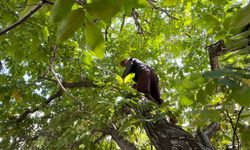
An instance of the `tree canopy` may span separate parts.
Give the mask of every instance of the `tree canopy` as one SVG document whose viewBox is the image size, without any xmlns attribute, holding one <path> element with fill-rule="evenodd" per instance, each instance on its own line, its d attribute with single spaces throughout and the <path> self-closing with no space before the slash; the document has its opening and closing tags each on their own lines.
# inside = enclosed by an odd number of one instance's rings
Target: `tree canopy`
<svg viewBox="0 0 250 150">
<path fill-rule="evenodd" d="M 250 149 L 250 55 L 250 3 L 244 0 L 98 0 L 2 0 L 0 4 L 0 98 L 0 149 L 7 149 L 164 149 L 163 145 L 172 140 L 182 141 L 170 136 L 168 141 L 155 138 L 165 136 L 157 132 L 169 134 L 169 130 L 174 130 L 197 142 L 192 148 L 197 147 L 201 149 Z M 121 76 L 124 68 L 120 67 L 120 61 L 130 57 L 136 57 L 154 69 L 160 80 L 161 96 L 164 100 L 163 104 L 159 106 L 144 100 L 143 96 L 138 96 L 138 92 L 130 86 L 134 84 L 132 73 L 123 80 Z M 173 125 L 168 123 L 172 115 L 178 120 L 177 124 Z M 203 143 L 206 138 L 212 146 Z M 150 107 L 150 118 L 147 111 Z M 199 134 L 207 136 L 199 138 Z M 184 149 L 184 147 L 174 147 L 178 149 Z M 181 137 L 175 133 L 176 137 Z"/>
</svg>

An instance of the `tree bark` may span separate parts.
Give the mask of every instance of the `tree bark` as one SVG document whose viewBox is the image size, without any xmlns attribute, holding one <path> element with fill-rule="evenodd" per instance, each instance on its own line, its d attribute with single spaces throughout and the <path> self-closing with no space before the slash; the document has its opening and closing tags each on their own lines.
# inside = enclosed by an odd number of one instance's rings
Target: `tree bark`
<svg viewBox="0 0 250 150">
<path fill-rule="evenodd" d="M 202 145 L 196 141 L 196 139 L 188 133 L 179 127 L 175 125 L 173 125 L 169 123 L 164 119 L 161 119 L 156 122 L 155 123 L 151 122 L 146 123 L 146 126 L 144 128 L 153 145 L 154 145 L 157 150 L 203 150 Z"/>
</svg>

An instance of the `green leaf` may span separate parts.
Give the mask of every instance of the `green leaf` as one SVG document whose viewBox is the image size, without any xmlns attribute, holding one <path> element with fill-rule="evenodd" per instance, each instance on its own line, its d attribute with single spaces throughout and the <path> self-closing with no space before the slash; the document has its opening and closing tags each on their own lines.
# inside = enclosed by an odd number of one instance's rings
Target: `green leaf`
<svg viewBox="0 0 250 150">
<path fill-rule="evenodd" d="M 66 40 L 73 36 L 76 31 L 84 24 L 84 16 L 85 18 L 84 10 L 82 8 L 78 8 L 80 9 L 73 10 L 67 15 L 59 25 L 57 32 L 57 43 L 61 43 Z"/>
<path fill-rule="evenodd" d="M 123 80 L 121 76 L 117 75 L 116 74 L 116 79 L 117 81 L 120 85 L 123 84 Z"/>
<path fill-rule="evenodd" d="M 221 70 L 214 70 L 216 71 L 212 71 L 206 72 L 205 71 L 204 76 L 208 78 L 215 79 L 219 78 L 224 75 L 224 72 Z"/>
<path fill-rule="evenodd" d="M 74 3 L 74 0 L 56 0 L 55 3 L 52 8 L 51 13 L 51 20 L 55 23 L 57 23 L 63 20 L 64 17 L 67 16 L 67 15 L 70 11 Z"/>
<path fill-rule="evenodd" d="M 224 5 L 228 2 L 225 0 L 212 0 L 213 3 L 217 5 Z"/>
<path fill-rule="evenodd" d="M 135 73 L 131 73 L 127 75 L 124 80 L 124 83 L 128 83 L 132 81 L 135 76 Z"/>
<path fill-rule="evenodd" d="M 248 145 L 249 147 L 250 143 L 250 139 L 249 141 L 250 137 L 250 126 L 247 126 L 239 125 L 239 131 L 243 146 L 244 145 Z"/>
<path fill-rule="evenodd" d="M 213 28 L 216 27 L 220 27 L 221 24 L 218 18 L 217 17 L 207 13 L 203 13 L 202 18 L 202 19 L 208 26 Z"/>
<path fill-rule="evenodd" d="M 220 78 L 218 81 L 219 84 L 222 85 L 227 86 L 232 89 L 233 88 L 234 88 L 238 87 L 238 83 L 237 85 L 236 82 L 230 79 L 226 78 Z"/>
<path fill-rule="evenodd" d="M 208 82 L 205 88 L 205 93 L 208 93 L 206 94 L 210 96 L 213 95 L 216 89 L 217 85 L 217 83 L 216 82 L 212 80 L 211 82 L 210 80 L 209 84 Z"/>
<path fill-rule="evenodd" d="M 182 86 L 187 89 L 194 89 L 196 87 L 195 83 L 187 79 L 184 79 L 182 82 Z"/>
<path fill-rule="evenodd" d="M 185 96 L 183 96 L 182 98 L 181 96 L 180 103 L 181 105 L 188 106 L 192 105 L 194 101 L 190 99 Z"/>
<path fill-rule="evenodd" d="M 232 91 L 232 96 L 235 100 L 235 101 L 241 105 L 242 106 L 246 107 L 250 107 L 250 87 L 246 86 L 242 86 L 241 88 L 234 89 L 233 93 Z"/>
<path fill-rule="evenodd" d="M 233 28 L 241 28 L 250 23 L 250 2 L 248 5 L 241 9 L 236 13 L 235 14 L 232 18 L 231 22 L 230 23 L 230 27 Z"/>
<path fill-rule="evenodd" d="M 177 0 L 164 0 L 163 3 L 164 6 L 172 6 L 176 4 Z"/>
<path fill-rule="evenodd" d="M 104 58 L 104 49 L 105 47 L 103 34 L 101 32 L 101 28 L 99 28 L 94 24 L 88 21 L 86 24 L 85 34 L 86 40 L 86 41 L 88 45 L 94 52 L 98 58 Z"/>
<path fill-rule="evenodd" d="M 227 43 L 231 46 L 228 46 L 229 49 L 238 49 L 243 48 L 247 46 L 248 46 L 248 42 L 249 42 L 248 38 L 244 38 L 246 39 L 234 40 L 233 40 Z"/>
<path fill-rule="evenodd" d="M 220 121 L 220 112 L 217 110 L 202 110 L 201 113 L 201 117 L 205 119 L 208 119 L 213 122 L 216 122 Z"/>
<path fill-rule="evenodd" d="M 134 8 L 142 8 L 150 6 L 149 5 L 148 1 L 146 0 L 132 0 Z"/>
<path fill-rule="evenodd" d="M 123 0 L 95 0 L 97 1 L 93 1 L 93 2 L 86 5 L 86 9 L 94 16 L 102 20 L 107 24 L 111 23 L 110 22 L 110 19 L 120 10 L 123 3 Z"/>
<path fill-rule="evenodd" d="M 19 16 L 20 15 L 22 17 L 29 13 L 34 7 L 36 3 L 37 4 L 41 1 L 39 0 L 27 0 L 26 6 L 24 10 L 20 12 Z"/>
<path fill-rule="evenodd" d="M 205 94 L 205 91 L 202 89 L 200 89 L 197 94 L 197 101 L 198 101 L 203 104 L 207 104 L 208 100 L 208 96 L 206 92 Z"/>
<path fill-rule="evenodd" d="M 236 35 L 230 38 L 233 40 L 245 39 L 250 36 L 250 29 L 247 30 Z"/>
<path fill-rule="evenodd" d="M 250 46 L 248 46 L 246 47 L 241 49 L 240 48 L 236 54 L 235 52 L 235 56 L 240 55 L 245 55 L 249 54 L 250 48 Z"/>
</svg>

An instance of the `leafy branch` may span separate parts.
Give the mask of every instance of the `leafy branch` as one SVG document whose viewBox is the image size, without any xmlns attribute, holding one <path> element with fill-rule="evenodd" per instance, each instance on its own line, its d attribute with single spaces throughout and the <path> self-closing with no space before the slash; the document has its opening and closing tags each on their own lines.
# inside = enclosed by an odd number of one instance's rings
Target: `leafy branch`
<svg viewBox="0 0 250 150">
<path fill-rule="evenodd" d="M 22 18 L 16 22 L 5 29 L 1 31 L 0 32 L 0 36 L 4 34 L 13 29 L 19 25 L 23 23 L 29 18 L 36 12 L 41 8 L 43 8 L 41 7 L 45 5 L 43 4 L 52 4 L 54 3 L 47 1 L 49 0 L 43 0 L 38 4 L 36 4 L 38 5 Z"/>
<path fill-rule="evenodd" d="M 44 107 L 45 107 L 51 103 L 51 101 L 63 95 L 64 92 L 69 96 L 79 103 L 81 104 L 81 101 L 77 99 L 69 93 L 66 89 L 66 88 L 87 87 L 95 87 L 96 85 L 92 82 L 88 80 L 82 80 L 78 82 L 71 83 L 65 82 L 61 82 L 58 77 L 57 77 L 55 72 L 53 69 L 54 62 L 56 57 L 57 47 L 56 45 L 54 48 L 54 49 L 50 62 L 48 69 L 48 70 L 52 72 L 53 76 L 57 79 L 56 80 L 50 79 L 48 80 L 55 82 L 55 81 L 59 84 L 59 88 L 56 93 L 49 97 L 45 103 L 33 109 L 28 109 L 21 114 L 19 118 L 16 119 L 16 123 L 18 124 L 24 120 L 28 115 L 33 113 L 39 110 Z M 46 79 L 48 78 L 43 78 Z"/>
</svg>

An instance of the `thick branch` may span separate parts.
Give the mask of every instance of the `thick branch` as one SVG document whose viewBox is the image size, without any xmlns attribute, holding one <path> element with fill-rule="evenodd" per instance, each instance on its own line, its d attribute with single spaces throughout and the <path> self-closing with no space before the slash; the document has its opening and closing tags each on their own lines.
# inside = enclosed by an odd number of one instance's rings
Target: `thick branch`
<svg viewBox="0 0 250 150">
<path fill-rule="evenodd" d="M 13 29 L 24 22 L 29 18 L 36 12 L 45 4 L 47 3 L 50 4 L 54 4 L 46 0 L 42 0 L 39 4 L 36 4 L 38 5 L 26 15 L 22 18 L 16 22 L 5 29 L 1 31 L 0 32 L 0 36 Z"/>
<path fill-rule="evenodd" d="M 207 128 L 203 130 L 204 134 L 209 138 L 211 138 L 214 134 L 215 136 L 216 132 L 220 130 L 220 124 L 216 122 L 212 122 Z"/>
<path fill-rule="evenodd" d="M 108 134 L 112 136 L 113 139 L 121 149 L 122 150 L 136 150 L 136 149 L 135 145 L 127 140 L 118 132 L 113 124 L 107 129 L 103 130 L 104 135 L 105 134 Z"/>
<path fill-rule="evenodd" d="M 197 140 L 201 143 L 204 148 L 208 149 L 213 150 L 214 148 L 210 141 L 210 139 L 214 134 L 215 136 L 216 132 L 220 130 L 220 124 L 216 122 L 212 122 L 209 126 L 202 131 L 198 128 L 197 130 L 197 134 L 196 136 Z"/>
<path fill-rule="evenodd" d="M 223 40 L 219 40 L 219 41 L 214 44 L 213 44 L 209 46 L 208 47 L 209 55 L 211 70 L 216 70 L 221 69 L 219 61 L 219 56 L 220 56 L 226 53 L 229 50 L 227 50 Z"/>
</svg>

